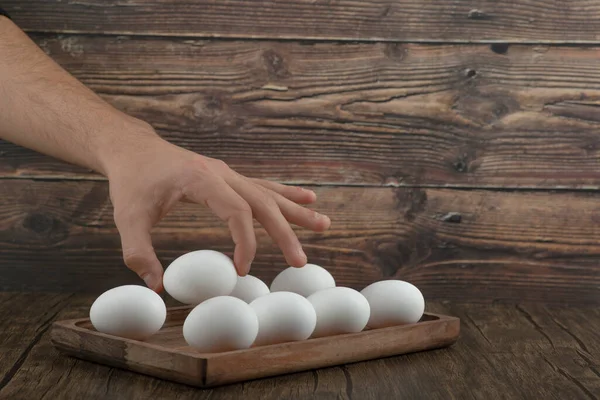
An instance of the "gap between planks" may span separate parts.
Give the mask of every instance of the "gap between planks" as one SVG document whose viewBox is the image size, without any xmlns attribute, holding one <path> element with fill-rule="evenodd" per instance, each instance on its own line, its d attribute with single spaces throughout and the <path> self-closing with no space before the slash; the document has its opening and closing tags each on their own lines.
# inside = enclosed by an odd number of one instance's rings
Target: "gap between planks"
<svg viewBox="0 0 600 400">
<path fill-rule="evenodd" d="M 564 47 L 587 47 L 600 45 L 600 40 L 572 40 L 568 41 L 544 40 L 506 40 L 502 39 L 472 40 L 450 39 L 446 40 L 412 39 L 403 40 L 394 38 L 351 38 L 342 36 L 338 37 L 333 36 L 328 38 L 307 36 L 276 36 L 260 35 L 250 36 L 243 34 L 229 34 L 223 37 L 216 34 L 200 34 L 196 33 L 182 34 L 150 33 L 140 33 L 132 31 L 118 31 L 101 33 L 67 29 L 55 30 L 26 29 L 22 30 L 28 34 L 47 35 L 66 35 L 88 37 L 134 37 L 138 39 L 144 39 L 199 40 L 229 41 L 272 42 L 308 42 L 316 44 L 323 43 L 344 43 L 355 44 L 364 43 L 368 44 L 381 43 L 391 43 L 437 45 L 475 45 L 498 44 L 521 45 L 548 45 Z"/>
<path fill-rule="evenodd" d="M 484 185 L 472 186 L 462 185 L 416 184 L 390 183 L 375 184 L 371 184 L 324 182 L 319 183 L 302 181 L 279 181 L 279 183 L 296 186 L 311 187 L 352 188 L 395 188 L 418 189 L 441 189 L 467 191 L 521 192 L 550 192 L 573 193 L 589 192 L 592 193 L 600 193 L 600 185 L 586 185 L 578 187 L 559 186 L 551 187 L 495 185 Z M 108 182 L 107 178 L 99 176 L 47 175 L 37 175 L 35 176 L 0 176 L 0 181 L 8 181 L 15 180 L 19 181 L 60 182 Z"/>
</svg>

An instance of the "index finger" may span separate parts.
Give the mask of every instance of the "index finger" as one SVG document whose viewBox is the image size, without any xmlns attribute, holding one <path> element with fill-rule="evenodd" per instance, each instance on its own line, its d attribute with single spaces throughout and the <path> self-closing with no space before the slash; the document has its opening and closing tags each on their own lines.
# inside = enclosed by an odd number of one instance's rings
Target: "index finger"
<svg viewBox="0 0 600 400">
<path fill-rule="evenodd" d="M 184 192 L 186 198 L 196 203 L 207 205 L 218 217 L 227 222 L 233 240 L 235 244 L 234 259 L 234 263 L 237 271 L 240 276 L 244 276 L 249 272 L 251 264 L 256 254 L 256 238 L 253 223 L 252 211 L 248 203 L 223 180 L 219 178 L 215 178 L 210 183 L 198 184 L 194 184 L 186 188 Z"/>
</svg>

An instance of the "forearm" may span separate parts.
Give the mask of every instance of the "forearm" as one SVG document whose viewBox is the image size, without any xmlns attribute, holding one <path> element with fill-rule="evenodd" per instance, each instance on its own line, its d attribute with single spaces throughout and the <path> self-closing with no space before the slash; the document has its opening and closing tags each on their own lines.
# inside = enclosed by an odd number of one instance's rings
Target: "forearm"
<svg viewBox="0 0 600 400">
<path fill-rule="evenodd" d="M 256 238 L 254 232 L 253 218 L 260 222 L 282 250 L 289 265 L 301 267 L 308 261 L 290 223 L 319 232 L 329 228 L 329 218 L 299 205 L 313 203 L 317 196 L 311 191 L 261 180 L 250 179 L 232 170 L 222 161 L 203 156 L 168 143 L 160 138 L 148 124 L 116 110 L 56 64 L 8 19 L 0 16 L 0 137 L 29 148 L 96 170 L 108 177 L 115 222 L 120 234 L 125 262 L 152 288 L 159 291 L 162 286 L 162 266 L 153 249 L 150 231 L 179 200 L 207 206 L 228 225 L 235 246 L 234 261 L 239 274 L 247 274 L 256 253 Z"/>
<path fill-rule="evenodd" d="M 64 70 L 35 45 L 19 28 L 6 18 L 0 16 L 0 138 L 72 163 L 87 167 L 106 175 L 112 158 L 118 157 L 120 149 L 127 144 L 140 145 L 143 138 L 156 137 L 151 128 L 144 123 L 126 115 L 112 107 Z"/>
</svg>

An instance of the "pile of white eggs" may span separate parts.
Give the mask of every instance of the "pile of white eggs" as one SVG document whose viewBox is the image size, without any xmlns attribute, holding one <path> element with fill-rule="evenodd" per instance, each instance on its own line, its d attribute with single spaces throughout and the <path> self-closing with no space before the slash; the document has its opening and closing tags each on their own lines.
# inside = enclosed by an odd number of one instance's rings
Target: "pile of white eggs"
<svg viewBox="0 0 600 400">
<path fill-rule="evenodd" d="M 212 250 L 199 250 L 178 257 L 165 271 L 163 281 L 165 289 L 171 296 L 182 303 L 195 306 L 186 318 L 183 327 L 183 336 L 188 345 L 202 352 L 211 353 L 243 349 L 253 347 L 363 331 L 366 327 L 373 329 L 418 322 L 423 315 L 425 303 L 421 291 L 410 283 L 398 280 L 387 280 L 373 283 L 360 292 L 347 287 L 337 287 L 331 273 L 318 265 L 308 264 L 301 268 L 289 267 L 278 274 L 269 287 L 259 279 L 250 275 L 239 277 L 230 258 L 223 254 Z M 90 319 L 96 331 L 137 340 L 145 340 L 160 330 L 165 323 L 167 311 L 164 301 L 158 294 L 142 286 L 128 285 L 112 289 L 102 294 L 93 304 L 90 311 Z"/>
</svg>

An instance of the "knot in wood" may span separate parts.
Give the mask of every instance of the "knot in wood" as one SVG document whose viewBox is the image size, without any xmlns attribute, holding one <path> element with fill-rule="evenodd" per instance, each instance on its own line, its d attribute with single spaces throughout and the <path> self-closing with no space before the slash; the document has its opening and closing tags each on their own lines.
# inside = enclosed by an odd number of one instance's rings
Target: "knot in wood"
<svg viewBox="0 0 600 400">
<path fill-rule="evenodd" d="M 22 223 L 22 225 L 25 230 L 25 237 L 23 238 L 26 242 L 41 243 L 48 245 L 59 242 L 65 239 L 69 236 L 69 230 L 67 225 L 59 219 L 47 214 L 38 212 L 33 212 L 25 217 Z"/>
<path fill-rule="evenodd" d="M 493 52 L 497 54 L 506 54 L 508 50 L 509 46 L 509 44 L 507 43 L 495 43 L 490 45 L 490 47 Z"/>
<path fill-rule="evenodd" d="M 26 217 L 23 221 L 23 227 L 29 230 L 38 234 L 46 234 L 51 232 L 57 224 L 56 220 L 50 216 L 44 214 L 38 213 L 34 213 L 26 216 Z"/>
<path fill-rule="evenodd" d="M 469 19 L 480 20 L 490 19 L 489 18 L 489 16 L 484 12 L 478 9 L 473 9 L 469 11 L 468 16 Z"/>
<path fill-rule="evenodd" d="M 285 60 L 282 56 L 275 51 L 271 49 L 264 52 L 263 57 L 264 63 L 268 73 L 271 77 L 282 78 L 288 77 L 290 74 L 288 70 L 286 65 Z"/>
<path fill-rule="evenodd" d="M 461 223 L 462 221 L 462 215 L 458 212 L 451 212 L 438 216 L 438 219 L 443 222 L 456 223 Z"/>
<path fill-rule="evenodd" d="M 465 70 L 465 76 L 468 76 L 466 77 L 471 78 L 477 75 L 477 71 L 469 68 Z"/>
<path fill-rule="evenodd" d="M 385 47 L 384 54 L 390 59 L 397 61 L 403 60 L 408 52 L 408 49 L 403 44 L 399 43 L 388 43 Z"/>
</svg>

